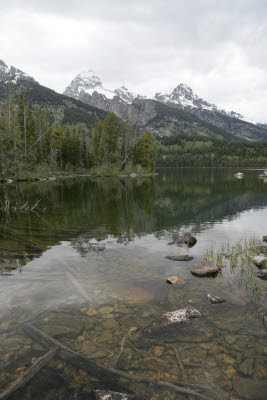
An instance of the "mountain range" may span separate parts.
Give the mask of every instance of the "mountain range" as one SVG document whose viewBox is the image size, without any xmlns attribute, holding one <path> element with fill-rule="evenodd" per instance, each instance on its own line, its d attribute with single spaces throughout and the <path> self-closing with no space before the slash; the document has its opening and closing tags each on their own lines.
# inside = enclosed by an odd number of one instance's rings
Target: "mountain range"
<svg viewBox="0 0 267 400">
<path fill-rule="evenodd" d="M 99 77 L 91 70 L 78 74 L 66 88 L 62 95 L 39 84 L 35 79 L 19 69 L 12 66 L 10 68 L 0 59 L 0 101 L 7 97 L 7 83 L 11 81 L 17 91 L 24 90 L 31 104 L 46 104 L 60 115 L 63 123 L 74 123 L 81 122 L 91 127 L 99 120 L 103 119 L 107 112 L 115 112 L 120 119 L 125 119 L 126 112 L 132 119 L 138 129 L 153 129 L 157 135 L 164 136 L 186 134 L 194 136 L 203 135 L 231 140 L 267 140 L 267 124 L 254 124 L 247 121 L 239 114 L 233 111 L 227 112 L 197 96 L 188 85 L 181 83 L 169 94 L 155 93 L 152 99 L 133 92 L 123 86 L 113 90 L 104 87 Z"/>
</svg>

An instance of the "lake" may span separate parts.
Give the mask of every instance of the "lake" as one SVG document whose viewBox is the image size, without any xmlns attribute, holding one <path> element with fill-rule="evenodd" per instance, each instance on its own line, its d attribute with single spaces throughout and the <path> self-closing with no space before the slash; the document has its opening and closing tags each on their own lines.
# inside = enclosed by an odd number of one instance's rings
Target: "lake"
<svg viewBox="0 0 267 400">
<path fill-rule="evenodd" d="M 267 320 L 266 281 L 256 277 L 259 270 L 253 263 L 253 258 L 264 243 L 261 238 L 267 234 L 267 181 L 259 178 L 259 170 L 244 170 L 244 179 L 234 178 L 236 171 L 231 169 L 162 169 L 157 176 L 144 177 L 91 179 L 87 177 L 57 179 L 53 181 L 0 185 L 1 212 L 0 250 L 0 392 L 4 390 L 52 348 L 33 333 L 35 327 L 74 351 L 96 363 L 135 375 L 145 375 L 185 387 L 211 399 L 267 399 Z M 170 388 L 124 378 L 116 381 L 109 372 L 103 378 L 70 357 L 64 357 L 58 349 L 49 362 L 26 384 L 12 395 L 10 399 L 94 399 L 93 390 L 100 389 L 135 392 L 139 399 L 168 399 L 195 398 L 192 394 L 177 393 Z M 151 329 L 164 313 L 189 306 L 198 310 L 202 315 L 187 322 Z M 191 268 L 204 262 L 219 263 L 225 267 L 212 277 L 196 277 L 191 274 Z M 172 253 L 183 253 L 193 257 L 192 261 L 175 261 L 165 258 Z M 184 234 L 190 232 L 197 240 L 196 245 L 189 249 L 183 241 Z M 220 304 L 212 304 L 207 297 L 207 293 L 222 297 L 226 301 Z M 165 281 L 172 276 L 177 276 L 182 282 L 174 287 Z"/>
</svg>

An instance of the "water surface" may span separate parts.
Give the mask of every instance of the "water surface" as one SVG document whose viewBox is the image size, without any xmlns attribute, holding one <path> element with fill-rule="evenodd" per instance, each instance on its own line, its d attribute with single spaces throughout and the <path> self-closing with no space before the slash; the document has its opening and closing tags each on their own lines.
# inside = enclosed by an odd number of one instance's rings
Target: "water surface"
<svg viewBox="0 0 267 400">
<path fill-rule="evenodd" d="M 226 399 L 263 399 L 267 397 L 266 387 L 267 371 L 266 357 L 267 351 L 266 328 L 264 324 L 266 312 L 266 282 L 256 278 L 257 268 L 250 269 L 250 283 L 239 266 L 233 269 L 228 264 L 214 279 L 193 277 L 190 271 L 191 267 L 202 260 L 203 254 L 211 245 L 219 252 L 223 243 L 229 242 L 230 247 L 241 240 L 267 235 L 267 183 L 258 177 L 259 171 L 245 171 L 243 180 L 234 179 L 235 170 L 227 169 L 160 170 L 157 177 L 91 180 L 84 177 L 47 182 L 0 185 L 2 209 L 8 200 L 8 212 L 1 210 L 0 251 L 1 270 L 0 281 L 0 385 L 1 392 L 48 349 L 22 332 L 22 324 L 27 321 L 74 350 L 98 363 L 137 374 L 145 374 L 179 384 L 184 378 L 175 354 L 177 350 L 185 368 L 188 382 L 212 388 L 216 392 L 205 391 L 211 398 Z M 55 357 L 27 385 L 12 397 L 19 399 L 58 399 L 93 398 L 90 391 L 111 385 L 93 378 L 85 371 Z M 164 312 L 178 309 L 190 305 L 201 311 L 201 318 L 185 325 L 175 326 L 150 334 L 145 330 Z M 147 399 L 177 399 L 182 397 L 156 387 L 124 381 L 124 385 Z M 189 262 L 173 262 L 165 257 L 174 252 L 190 253 L 195 259 Z M 193 248 L 187 249 L 182 240 L 184 232 L 190 232 L 199 240 Z M 184 280 L 184 286 L 176 288 L 166 283 L 167 277 L 174 275 Z M 212 305 L 207 298 L 207 292 L 226 298 L 226 303 Z M 127 335 L 128 339 L 119 358 L 122 340 Z"/>
</svg>

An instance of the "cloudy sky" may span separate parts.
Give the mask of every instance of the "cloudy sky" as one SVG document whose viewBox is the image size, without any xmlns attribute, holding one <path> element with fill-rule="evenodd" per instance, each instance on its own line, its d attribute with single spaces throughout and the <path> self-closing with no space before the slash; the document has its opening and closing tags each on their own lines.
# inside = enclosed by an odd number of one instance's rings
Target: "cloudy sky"
<svg viewBox="0 0 267 400">
<path fill-rule="evenodd" d="M 201 97 L 224 108 L 237 111 L 254 121 L 267 122 L 267 0 L 106 0 L 0 0 L 0 59 L 21 69 L 31 75 L 42 84 L 61 92 L 79 72 L 92 68 L 100 77 L 104 86 L 112 89 L 123 84 L 151 97 L 156 91 L 165 93 L 170 91 L 181 82 L 188 84 Z"/>
</svg>

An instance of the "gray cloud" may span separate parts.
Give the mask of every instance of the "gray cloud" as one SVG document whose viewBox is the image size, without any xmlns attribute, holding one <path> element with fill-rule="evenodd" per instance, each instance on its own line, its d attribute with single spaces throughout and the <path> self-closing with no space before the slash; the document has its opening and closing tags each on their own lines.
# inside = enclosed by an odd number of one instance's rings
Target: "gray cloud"
<svg viewBox="0 0 267 400">
<path fill-rule="evenodd" d="M 31 0 L 13 1 L 1 3 L 0 28 L 1 40 L 0 57 L 9 64 L 13 64 L 32 75 L 43 84 L 61 92 L 74 76 L 82 70 L 92 68 L 101 78 L 104 84 L 113 88 L 123 83 L 146 94 L 151 95 L 157 91 L 168 92 L 181 81 L 191 86 L 196 93 L 219 106 L 241 112 L 249 118 L 266 123 L 267 89 L 267 2 L 263 0 L 190 0 L 134 0 L 130 1 L 118 0 L 100 0 L 96 1 L 80 0 L 73 1 L 69 0 Z"/>
</svg>

